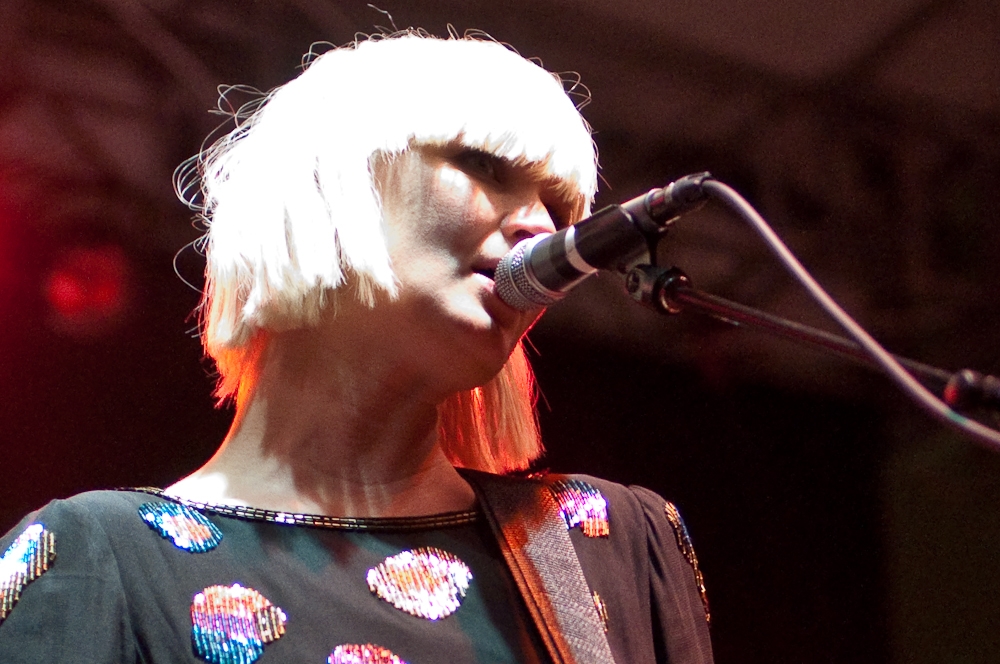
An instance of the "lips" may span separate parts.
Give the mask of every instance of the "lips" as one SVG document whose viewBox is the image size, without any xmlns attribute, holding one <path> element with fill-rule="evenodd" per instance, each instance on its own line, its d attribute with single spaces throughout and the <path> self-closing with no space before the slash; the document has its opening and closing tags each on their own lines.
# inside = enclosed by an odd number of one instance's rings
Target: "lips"
<svg viewBox="0 0 1000 664">
<path fill-rule="evenodd" d="M 494 260 L 490 261 L 483 261 L 472 266 L 472 271 L 488 278 L 492 281 L 495 279 L 496 268 L 499 263 L 499 260 Z"/>
</svg>

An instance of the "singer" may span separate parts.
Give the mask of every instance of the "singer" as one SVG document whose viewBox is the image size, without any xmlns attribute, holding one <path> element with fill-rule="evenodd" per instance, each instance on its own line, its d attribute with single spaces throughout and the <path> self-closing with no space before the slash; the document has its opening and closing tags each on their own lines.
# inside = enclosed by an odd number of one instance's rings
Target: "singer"
<svg viewBox="0 0 1000 664">
<path fill-rule="evenodd" d="M 493 292 L 498 261 L 519 241 L 568 226 L 588 215 L 597 184 L 596 158 L 590 132 L 557 77 L 499 44 L 480 38 L 439 39 L 410 31 L 366 40 L 317 56 L 297 78 L 267 95 L 236 129 L 198 156 L 198 208 L 206 223 L 207 283 L 200 312 L 202 345 L 218 369 L 217 397 L 235 405 L 235 421 L 218 451 L 205 465 L 166 489 L 98 491 L 52 502 L 28 516 L 0 542 L 0 662 L 15 663 L 250 662 L 409 664 L 485 662 L 710 662 L 711 655 L 704 590 L 690 541 L 674 506 L 647 490 L 580 476 L 519 474 L 543 453 L 535 420 L 532 376 L 520 341 L 541 311 L 513 309 Z"/>
</svg>

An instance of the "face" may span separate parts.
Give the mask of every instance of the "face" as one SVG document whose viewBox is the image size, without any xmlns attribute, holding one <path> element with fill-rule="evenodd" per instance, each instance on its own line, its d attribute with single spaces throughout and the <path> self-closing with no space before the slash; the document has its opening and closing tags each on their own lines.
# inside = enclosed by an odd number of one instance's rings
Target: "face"
<svg viewBox="0 0 1000 664">
<path fill-rule="evenodd" d="M 406 331 L 403 342 L 414 345 L 409 350 L 437 366 L 452 367 L 465 389 L 487 381 L 499 370 L 520 338 L 541 312 L 518 312 L 505 304 L 495 295 L 493 277 L 497 263 L 517 242 L 543 232 L 551 233 L 570 222 L 574 204 L 560 196 L 556 182 L 537 167 L 523 166 L 456 144 L 443 147 L 414 148 L 378 170 L 390 257 L 400 286 L 399 300 L 384 305 L 399 317 L 394 324 Z"/>
</svg>

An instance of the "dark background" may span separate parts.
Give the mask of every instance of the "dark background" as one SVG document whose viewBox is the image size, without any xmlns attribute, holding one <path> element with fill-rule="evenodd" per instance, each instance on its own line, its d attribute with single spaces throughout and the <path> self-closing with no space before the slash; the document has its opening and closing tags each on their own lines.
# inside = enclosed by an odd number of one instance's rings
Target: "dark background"
<svg viewBox="0 0 1000 664">
<path fill-rule="evenodd" d="M 686 173 L 708 169 L 752 201 L 832 294 L 890 349 L 935 365 L 999 373 L 1000 273 L 1000 10 L 988 0 L 789 2 L 598 0 L 478 3 L 445 0 L 384 4 L 398 27 L 484 29 L 555 71 L 576 71 L 593 94 L 584 114 L 595 127 L 605 180 L 598 204 L 621 201 Z M 532 333 L 549 467 L 648 486 L 679 504 L 688 522 L 708 585 L 718 662 L 990 662 L 1000 647 L 1000 459 L 930 421 L 876 373 L 762 335 L 689 315 L 663 319 L 630 303 L 615 275 L 600 275 L 550 311 Z M 198 284 L 203 262 L 189 246 L 200 234 L 170 190 L 171 169 L 191 155 L 221 118 L 210 115 L 219 83 L 272 87 L 294 77 L 301 54 L 316 40 L 343 43 L 390 20 L 360 2 L 176 0 L 148 4 L 130 0 L 0 0 L 0 511 L 0 530 L 48 500 L 92 488 L 169 484 L 204 462 L 222 438 L 231 414 L 212 408 L 210 370 L 193 335 L 196 294 L 174 272 Z M 665 244 L 661 258 L 684 268 L 703 289 L 815 325 L 833 329 L 741 223 L 711 206 L 683 220 Z"/>
</svg>

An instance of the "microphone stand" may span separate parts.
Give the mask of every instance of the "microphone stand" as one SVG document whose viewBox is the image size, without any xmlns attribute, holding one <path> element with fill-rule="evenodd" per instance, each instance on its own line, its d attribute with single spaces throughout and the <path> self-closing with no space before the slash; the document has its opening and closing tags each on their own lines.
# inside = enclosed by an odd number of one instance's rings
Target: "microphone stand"
<svg viewBox="0 0 1000 664">
<path fill-rule="evenodd" d="M 996 409 L 1000 403 L 1000 379 L 968 370 L 952 374 L 907 360 L 910 372 L 830 297 L 759 214 L 741 195 L 706 172 L 691 174 L 620 205 L 611 205 L 570 227 L 547 236 L 539 235 L 520 242 L 501 259 L 494 276 L 499 297 L 515 309 L 526 310 L 533 306 L 552 304 L 588 275 L 601 269 L 612 269 L 626 274 L 628 289 L 636 299 L 663 313 L 675 313 L 687 306 L 734 324 L 753 324 L 794 339 L 805 341 L 878 366 L 905 394 L 934 419 L 964 433 L 978 443 L 1000 453 L 1000 431 L 958 413 L 953 406 L 967 408 L 981 405 Z M 692 289 L 684 274 L 648 264 L 629 269 L 629 263 L 647 249 L 650 263 L 656 263 L 657 246 L 676 220 L 706 203 L 712 198 L 751 226 L 785 268 L 852 340 L 844 339 L 715 298 Z M 930 391 L 914 374 L 931 381 L 944 382 L 943 400 Z"/>
<path fill-rule="evenodd" d="M 818 348 L 875 367 L 880 367 L 861 346 L 853 340 L 793 321 L 692 288 L 690 280 L 682 270 L 649 265 L 638 265 L 626 273 L 626 288 L 636 301 L 661 314 L 673 315 L 690 310 L 738 327 L 745 326 L 761 329 L 778 336 Z M 895 360 L 936 393 L 951 407 L 965 411 L 983 407 L 1000 415 L 1000 378 L 968 369 L 952 372 L 913 360 L 894 355 Z"/>
</svg>

